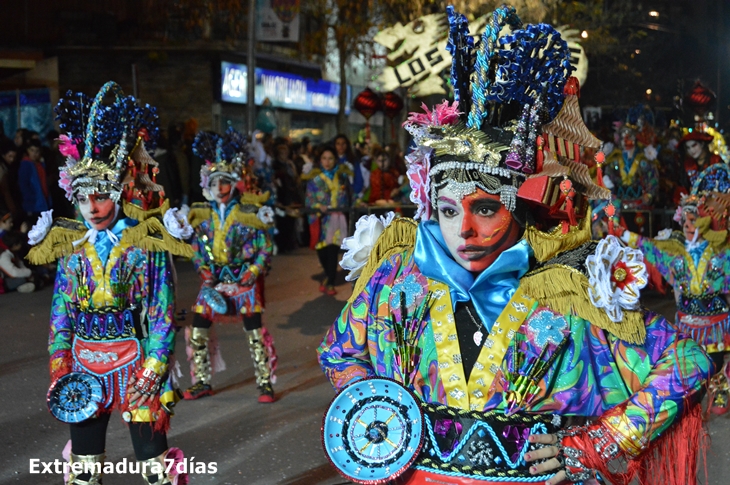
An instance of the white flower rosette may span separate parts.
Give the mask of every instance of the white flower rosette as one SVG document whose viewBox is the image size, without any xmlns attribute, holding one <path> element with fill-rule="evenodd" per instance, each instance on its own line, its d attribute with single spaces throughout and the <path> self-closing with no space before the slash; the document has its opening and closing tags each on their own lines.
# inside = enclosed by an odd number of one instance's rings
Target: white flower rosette
<svg viewBox="0 0 730 485">
<path fill-rule="evenodd" d="M 164 213 L 163 222 L 166 229 L 171 235 L 179 239 L 184 240 L 189 239 L 193 234 L 193 227 L 190 225 L 184 212 L 180 211 L 176 208 L 171 208 Z"/>
<path fill-rule="evenodd" d="M 621 243 L 620 239 L 614 236 L 608 236 L 599 242 L 594 253 L 586 258 L 586 262 L 589 278 L 588 294 L 591 301 L 596 307 L 604 309 L 611 320 L 617 323 L 622 321 L 624 311 L 639 309 L 640 290 L 648 284 L 648 275 L 641 251 L 627 247 Z"/>
<path fill-rule="evenodd" d="M 659 232 L 655 238 L 657 240 L 663 241 L 666 240 L 670 239 L 673 233 L 673 229 L 667 228 L 659 231 Z"/>
<path fill-rule="evenodd" d="M 397 216 L 392 211 L 381 217 L 374 215 L 363 216 L 357 221 L 354 235 L 344 239 L 341 246 L 345 253 L 340 263 L 341 267 L 349 272 L 345 279 L 348 281 L 354 281 L 359 277 L 364 267 L 367 263 L 369 256 L 378 239 L 385 229 Z"/>
<path fill-rule="evenodd" d="M 275 212 L 271 207 L 267 206 L 263 206 L 258 210 L 257 215 L 258 219 L 265 224 L 270 225 L 274 223 L 275 217 Z"/>
<path fill-rule="evenodd" d="M 45 237 L 52 227 L 53 221 L 52 213 L 53 209 L 48 211 L 42 212 L 36 223 L 28 233 L 28 241 L 30 245 L 35 245 L 41 242 Z"/>
</svg>

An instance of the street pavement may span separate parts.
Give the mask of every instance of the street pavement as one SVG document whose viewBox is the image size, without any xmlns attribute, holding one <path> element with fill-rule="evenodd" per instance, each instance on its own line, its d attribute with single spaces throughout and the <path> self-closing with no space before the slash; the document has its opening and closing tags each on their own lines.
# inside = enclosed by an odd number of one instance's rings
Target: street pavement
<svg viewBox="0 0 730 485">
<path fill-rule="evenodd" d="M 252 366 L 243 329 L 235 324 L 218 327 L 220 346 L 228 368 L 213 378 L 214 396 L 195 401 L 180 401 L 172 421 L 168 444 L 181 448 L 193 463 L 216 463 L 217 472 L 213 474 L 191 474 L 190 484 L 251 485 L 331 485 L 347 483 L 331 468 L 322 450 L 320 439 L 321 416 L 335 394 L 319 368 L 315 351 L 329 325 L 334 321 L 349 295 L 350 286 L 340 274 L 339 294 L 333 298 L 319 293 L 317 277 L 321 275 L 315 254 L 304 248 L 291 254 L 275 256 L 266 284 L 267 311 L 264 320 L 274 337 L 279 358 L 276 383 L 277 401 L 272 404 L 258 404 Z M 48 383 L 48 356 L 46 351 L 51 287 L 32 294 L 7 294 L 0 297 L 0 484 L 28 485 L 63 484 L 61 475 L 30 474 L 30 459 L 46 462 L 61 458 L 61 452 L 69 437 L 67 426 L 56 421 L 46 410 L 45 399 Z M 730 418 L 720 417 L 709 422 L 712 445 L 708 458 L 710 485 L 730 484 Z M 125 460 L 134 461 L 128 429 L 116 413 L 107 432 L 107 461 L 117 464 Z M 198 279 L 190 262 L 177 262 L 178 310 L 191 307 L 198 290 Z M 650 294 L 645 300 L 646 305 L 671 317 L 674 311 L 671 299 Z M 177 350 L 184 376 L 180 380 L 181 388 L 188 387 L 190 380 L 184 349 L 183 331 L 177 335 Z M 141 477 L 118 474 L 104 476 L 105 485 L 143 484 Z M 179 324 L 191 324 L 190 313 L 185 320 Z"/>
</svg>

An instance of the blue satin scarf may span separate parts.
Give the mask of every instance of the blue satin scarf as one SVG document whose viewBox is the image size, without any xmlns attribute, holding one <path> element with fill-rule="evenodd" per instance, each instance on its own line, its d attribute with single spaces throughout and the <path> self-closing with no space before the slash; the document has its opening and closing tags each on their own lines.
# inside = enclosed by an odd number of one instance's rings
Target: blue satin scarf
<svg viewBox="0 0 730 485">
<path fill-rule="evenodd" d="M 138 222 L 130 218 L 121 218 L 114 225 L 104 230 L 97 233 L 94 247 L 103 266 L 105 267 L 110 253 L 115 244 L 108 235 L 107 231 L 109 231 L 119 240 L 121 240 L 123 231 L 128 228 L 136 226 Z M 85 226 L 90 229 L 92 228 L 89 223 L 85 222 Z"/>
<path fill-rule="evenodd" d="M 419 223 L 414 254 L 414 258 L 422 274 L 427 277 L 447 284 L 451 290 L 451 296 L 454 312 L 457 302 L 471 301 L 489 332 L 493 324 L 516 291 L 521 277 L 528 271 L 530 258 L 534 252 L 524 239 L 510 248 L 502 252 L 490 266 L 475 277 L 473 273 L 460 266 L 453 258 L 444 240 L 437 222 L 433 221 Z"/>
</svg>

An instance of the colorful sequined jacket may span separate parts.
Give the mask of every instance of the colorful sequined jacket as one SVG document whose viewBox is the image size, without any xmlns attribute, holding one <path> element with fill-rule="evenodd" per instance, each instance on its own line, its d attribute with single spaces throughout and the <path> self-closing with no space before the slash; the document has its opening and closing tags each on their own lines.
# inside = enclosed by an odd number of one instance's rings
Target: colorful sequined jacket
<svg viewBox="0 0 730 485">
<path fill-rule="evenodd" d="M 309 211 L 308 220 L 311 228 L 318 225 L 318 232 L 315 236 L 318 242 L 324 242 L 328 233 L 328 226 L 332 221 L 332 212 L 348 212 L 350 196 L 350 185 L 348 176 L 352 173 L 346 165 L 340 164 L 334 170 L 332 178 L 329 177 L 319 169 L 314 169 L 302 179 L 307 179 L 305 198 L 305 206 Z M 326 208 L 328 212 L 319 212 L 322 208 Z M 347 235 L 342 234 L 339 241 Z"/>
<path fill-rule="evenodd" d="M 191 244 L 194 252 L 193 261 L 196 269 L 204 280 L 211 279 L 215 282 L 221 281 L 221 272 L 227 267 L 237 279 L 248 270 L 257 276 L 265 274 L 269 269 L 272 250 L 272 243 L 267 233 L 273 220 L 267 220 L 263 212 L 271 209 L 266 208 L 262 210 L 262 206 L 268 198 L 268 192 L 262 195 L 244 194 L 240 200 L 234 200 L 225 207 L 222 214 L 209 203 L 197 203 L 193 205 L 189 214 L 189 220 L 195 231 Z"/>
<path fill-rule="evenodd" d="M 673 287 L 677 301 L 678 318 L 676 322 L 682 330 L 701 344 L 710 352 L 722 351 L 730 345 L 730 320 L 728 316 L 729 308 L 727 296 L 730 292 L 730 254 L 725 243 L 726 232 L 722 231 L 720 239 L 715 243 L 705 240 L 697 244 L 688 246 L 682 233 L 676 231 L 666 240 L 646 238 L 631 232 L 627 244 L 642 251 L 647 262 L 655 266 L 664 279 Z"/>
<path fill-rule="evenodd" d="M 238 322 L 242 314 L 259 313 L 263 311 L 262 277 L 269 271 L 271 254 L 273 250 L 272 242 L 268 232 L 273 221 L 273 210 L 264 204 L 268 199 L 268 193 L 260 195 L 245 193 L 241 198 L 226 205 L 221 212 L 208 203 L 194 204 L 189 214 L 189 219 L 195 231 L 192 241 L 194 266 L 204 282 L 195 304 L 193 310 L 208 319 L 222 322 L 225 316 L 234 318 L 225 321 Z M 222 289 L 220 285 L 227 285 L 227 309 L 218 313 L 212 308 L 207 294 L 214 288 Z M 243 287 L 240 282 L 245 281 L 250 273 L 257 278 L 257 283 Z"/>
<path fill-rule="evenodd" d="M 622 150 L 617 148 L 607 156 L 604 166 L 604 172 L 609 178 L 614 186 L 611 190 L 615 197 L 623 202 L 640 201 L 645 194 L 650 195 L 652 203 L 656 199 L 659 189 L 659 181 L 658 170 L 654 162 L 647 159 L 638 146 L 635 150 L 633 159 L 629 160 L 624 154 Z M 643 202 L 637 202 L 637 206 L 641 206 Z"/>
<path fill-rule="evenodd" d="M 600 418 L 626 455 L 635 458 L 650 440 L 662 434 L 683 411 L 689 395 L 700 389 L 710 370 L 709 359 L 695 342 L 681 336 L 664 318 L 646 310 L 625 312 L 623 326 L 633 329 L 621 339 L 614 335 L 616 328 L 603 312 L 591 304 L 586 292 L 588 285 L 586 258 L 595 251 L 596 243 L 590 241 L 535 264 L 531 244 L 524 240 L 505 252 L 476 279 L 451 259 L 436 222 L 421 223 L 417 229 L 407 229 L 408 220 L 396 219 L 380 238 L 370 257 L 379 262 L 369 270 L 365 269 L 348 304 L 327 333 L 318 351 L 321 366 L 337 391 L 357 380 L 378 375 L 406 383 L 426 403 L 440 403 L 465 410 L 490 410 Z M 462 364 L 454 317 L 456 303 L 472 301 L 489 334 L 467 382 Z M 415 370 L 408 376 L 402 375 L 394 328 L 403 317 L 399 302 L 403 294 L 408 315 L 420 315 L 425 325 L 417 343 Z M 388 232 L 415 233 L 415 243 L 407 236 L 393 239 Z M 525 377 L 535 379 L 537 386 L 524 390 Z M 390 249 L 380 244 L 387 238 Z"/>
<path fill-rule="evenodd" d="M 192 253 L 189 246 L 171 235 L 163 224 L 160 210 L 144 212 L 125 203 L 124 213 L 140 218 L 121 217 L 104 232 L 91 231 L 85 223 L 68 219 L 56 219 L 50 227 L 40 227 L 46 233 L 42 241 L 31 249 L 28 258 L 33 264 L 48 264 L 58 259 L 57 273 L 51 307 L 49 346 L 52 374 L 72 360 L 74 372 L 90 372 L 109 362 L 92 356 L 96 350 L 106 354 L 114 353 L 119 359 L 115 368 L 94 373 L 102 380 L 107 400 L 103 407 L 108 410 L 119 405 L 126 409 L 125 396 L 128 380 L 139 367 L 146 367 L 166 379 L 157 396 L 163 405 L 175 401 L 168 371 L 174 349 L 174 272 L 171 254 L 190 257 Z M 132 421 L 155 421 L 149 407 L 134 410 Z M 128 357 L 139 356 L 133 361 L 124 361 L 123 354 Z"/>
</svg>

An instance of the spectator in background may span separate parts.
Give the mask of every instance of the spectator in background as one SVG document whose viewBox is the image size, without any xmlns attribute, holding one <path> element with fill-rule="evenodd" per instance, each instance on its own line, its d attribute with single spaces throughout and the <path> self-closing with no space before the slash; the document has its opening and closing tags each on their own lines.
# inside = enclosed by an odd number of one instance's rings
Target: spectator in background
<svg viewBox="0 0 730 485">
<path fill-rule="evenodd" d="M 22 218 L 22 212 L 19 195 L 17 188 L 17 172 L 14 168 L 17 151 L 16 147 L 11 140 L 7 140 L 0 147 L 0 212 L 6 211 L 19 220 Z"/>
<path fill-rule="evenodd" d="M 15 290 L 21 293 L 29 293 L 35 291 L 35 285 L 32 281 L 32 271 L 24 265 L 21 258 L 16 257 L 15 253 L 21 250 L 24 235 L 9 231 L 3 232 L 0 242 L 0 276 L 4 281 L 4 290 L 11 291 Z"/>
<path fill-rule="evenodd" d="M 23 128 L 19 128 L 14 135 L 13 142 L 16 148 L 16 156 L 15 161 L 19 163 L 24 154 L 26 146 L 30 139 L 30 134 L 29 130 Z"/>
<path fill-rule="evenodd" d="M 275 158 L 273 164 L 274 176 L 277 192 L 277 205 L 276 226 L 278 233 L 274 236 L 279 252 L 287 252 L 297 249 L 297 220 L 300 216 L 299 209 L 302 204 L 299 188 L 299 179 L 295 165 L 290 156 L 289 145 L 283 140 L 279 140 L 276 145 L 275 152 Z"/>
<path fill-rule="evenodd" d="M 370 191 L 368 201 L 369 204 L 377 204 L 392 203 L 394 198 L 398 195 L 400 185 L 399 180 L 400 175 L 396 168 L 392 165 L 391 159 L 382 147 L 378 145 L 373 145 L 372 154 L 376 167 L 372 172 L 370 176 Z"/>
<path fill-rule="evenodd" d="M 52 203 L 50 192 L 48 188 L 46 168 L 41 156 L 41 145 L 39 141 L 33 139 L 28 142 L 26 147 L 24 156 L 20 164 L 18 176 L 18 182 L 22 198 L 22 208 L 29 222 L 34 223 L 40 215 L 40 213 L 51 209 Z"/>
<path fill-rule="evenodd" d="M 346 135 L 342 134 L 338 134 L 334 140 L 334 146 L 336 151 L 337 163 L 339 165 L 345 164 L 352 173 L 350 180 L 354 199 L 359 199 L 366 188 L 362 171 L 362 165 L 354 153 L 350 142 Z"/>
<path fill-rule="evenodd" d="M 310 172 L 314 166 L 311 154 L 312 146 L 309 138 L 304 137 L 301 141 L 292 145 L 292 151 L 294 154 L 294 163 L 300 176 Z"/>
</svg>

